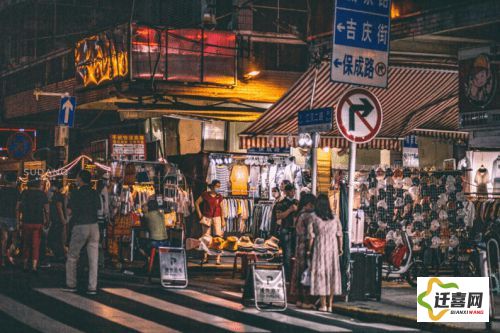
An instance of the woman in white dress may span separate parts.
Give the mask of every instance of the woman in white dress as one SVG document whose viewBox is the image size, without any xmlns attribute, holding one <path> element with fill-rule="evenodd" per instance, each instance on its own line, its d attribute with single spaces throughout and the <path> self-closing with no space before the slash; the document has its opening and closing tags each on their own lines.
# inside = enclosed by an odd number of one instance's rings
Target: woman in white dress
<svg viewBox="0 0 500 333">
<path fill-rule="evenodd" d="M 319 311 L 332 311 L 333 299 L 334 295 L 339 295 L 342 291 L 342 287 L 340 269 L 340 257 L 342 254 L 342 228 L 339 219 L 333 214 L 330 206 L 328 196 L 321 194 L 317 199 L 312 221 L 308 226 L 309 242 L 309 250 L 307 254 L 311 257 L 311 282 L 310 291 L 311 295 L 320 296 L 321 306 Z M 327 296 L 329 301 L 327 307 Z"/>
</svg>

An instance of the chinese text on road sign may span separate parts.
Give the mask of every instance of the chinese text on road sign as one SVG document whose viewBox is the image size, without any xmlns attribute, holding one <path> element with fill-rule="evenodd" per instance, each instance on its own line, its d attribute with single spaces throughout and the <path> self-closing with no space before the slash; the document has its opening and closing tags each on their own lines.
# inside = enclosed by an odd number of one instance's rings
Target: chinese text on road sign
<svg viewBox="0 0 500 333">
<path fill-rule="evenodd" d="M 335 111 L 335 116 L 337 125 L 340 132 L 345 138 L 352 142 L 359 143 L 363 143 L 371 141 L 378 133 L 382 124 L 382 110 L 380 104 L 375 96 L 367 90 L 358 88 L 350 90 L 342 96 Z"/>
<path fill-rule="evenodd" d="M 76 109 L 76 98 L 73 96 L 70 96 L 66 97 L 62 97 L 60 103 L 59 117 L 58 121 L 58 125 L 65 125 L 71 127 L 73 127 L 74 121 L 74 116 Z"/>
<path fill-rule="evenodd" d="M 316 109 L 300 111 L 298 114 L 298 118 L 299 132 L 303 133 L 306 132 L 324 132 L 332 130 L 332 117 L 333 112 L 332 108 L 322 108 L 320 109 Z"/>
<path fill-rule="evenodd" d="M 334 33 L 331 77 L 333 81 L 354 84 L 382 87 L 387 87 L 388 58 L 390 30 L 390 0 L 336 0 L 334 20 Z"/>
</svg>

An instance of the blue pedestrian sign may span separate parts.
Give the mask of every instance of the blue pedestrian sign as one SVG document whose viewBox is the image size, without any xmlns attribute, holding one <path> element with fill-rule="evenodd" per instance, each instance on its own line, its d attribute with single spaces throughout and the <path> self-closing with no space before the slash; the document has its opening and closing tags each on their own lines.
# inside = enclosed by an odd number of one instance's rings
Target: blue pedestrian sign
<svg viewBox="0 0 500 333">
<path fill-rule="evenodd" d="M 327 108 L 322 108 L 318 109 L 306 110 L 298 112 L 298 124 L 300 133 L 313 132 L 326 132 L 332 130 L 333 124 L 333 109 L 329 107 Z"/>
<path fill-rule="evenodd" d="M 74 123 L 75 114 L 76 108 L 76 98 L 73 96 L 69 96 L 65 97 L 62 97 L 60 103 L 60 108 L 59 112 L 58 125 L 64 125 L 69 127 L 73 127 Z"/>
<path fill-rule="evenodd" d="M 333 51 L 331 69 L 331 80 L 338 82 L 387 88 L 387 82 L 389 45 L 390 39 L 390 16 L 391 0 L 336 0 L 334 16 Z"/>
</svg>

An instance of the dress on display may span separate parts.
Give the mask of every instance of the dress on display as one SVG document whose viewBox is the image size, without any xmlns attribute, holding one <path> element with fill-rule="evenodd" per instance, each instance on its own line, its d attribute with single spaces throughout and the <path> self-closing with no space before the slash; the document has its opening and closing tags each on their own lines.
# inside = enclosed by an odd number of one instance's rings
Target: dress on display
<svg viewBox="0 0 500 333">
<path fill-rule="evenodd" d="M 492 176 L 493 192 L 496 193 L 500 192 L 500 154 L 494 162 L 493 161 L 492 172 Z"/>
<path fill-rule="evenodd" d="M 475 178 L 475 182 L 477 186 L 477 193 L 480 194 L 486 195 L 488 194 L 488 190 L 487 186 L 490 181 L 489 173 L 487 169 L 483 166 L 482 166 L 477 170 Z"/>
<path fill-rule="evenodd" d="M 312 220 L 308 227 L 308 235 L 309 239 L 314 239 L 313 251 L 311 265 L 311 295 L 326 296 L 332 294 L 339 295 L 342 291 L 339 251 L 338 237 L 342 236 L 342 228 L 339 220 L 336 215 L 333 220 L 324 221 L 312 213 Z"/>
</svg>

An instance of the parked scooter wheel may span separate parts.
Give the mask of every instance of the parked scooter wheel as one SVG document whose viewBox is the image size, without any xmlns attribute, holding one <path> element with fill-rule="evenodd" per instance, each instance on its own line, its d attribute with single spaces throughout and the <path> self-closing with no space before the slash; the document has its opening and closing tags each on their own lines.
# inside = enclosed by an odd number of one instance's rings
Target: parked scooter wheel
<svg viewBox="0 0 500 333">
<path fill-rule="evenodd" d="M 428 276 L 428 272 L 423 262 L 419 260 L 415 260 L 410 266 L 405 276 L 406 280 L 409 284 L 410 286 L 415 287 L 417 286 L 417 278 L 420 277 L 424 277 Z"/>
<path fill-rule="evenodd" d="M 456 265 L 455 270 L 454 272 L 455 276 L 466 277 L 471 277 L 478 276 L 479 271 L 473 261 L 468 261 L 470 262 L 459 263 L 461 264 Z"/>
</svg>

